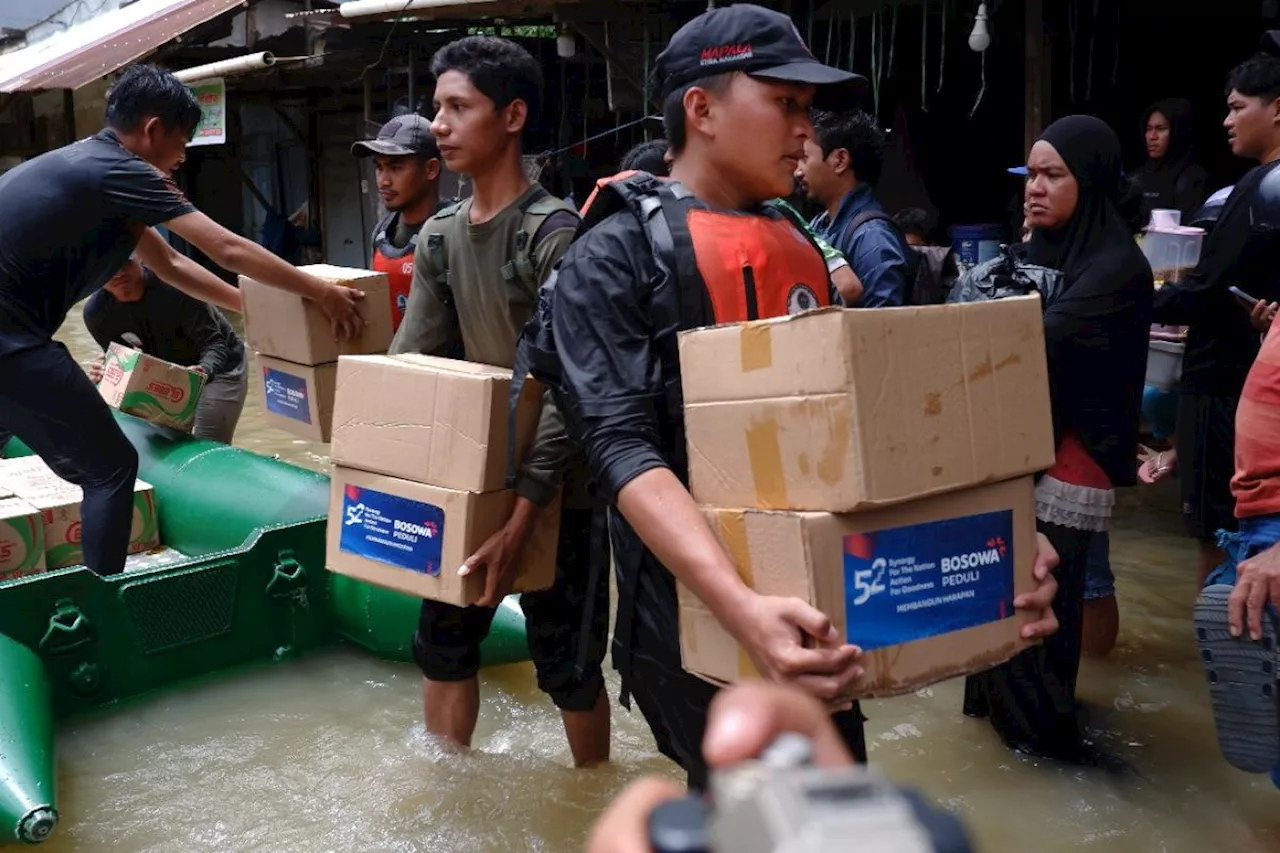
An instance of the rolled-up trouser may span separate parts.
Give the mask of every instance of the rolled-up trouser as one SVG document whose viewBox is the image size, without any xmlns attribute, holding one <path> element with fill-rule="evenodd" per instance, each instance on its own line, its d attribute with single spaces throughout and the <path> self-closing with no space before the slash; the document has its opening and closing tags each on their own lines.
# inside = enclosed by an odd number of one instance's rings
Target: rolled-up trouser
<svg viewBox="0 0 1280 853">
<path fill-rule="evenodd" d="M 123 434 L 95 385 L 61 343 L 51 342 L 0 357 L 0 432 L 12 433 L 42 458 L 58 476 L 83 488 L 81 537 L 86 566 L 105 576 L 123 571 L 132 525 L 134 487 L 138 468 L 138 453 Z"/>
<path fill-rule="evenodd" d="M 204 385 L 198 404 L 193 433 L 196 437 L 231 445 L 246 400 L 248 385 L 248 375 L 245 360 L 236 369 L 216 376 Z"/>
</svg>

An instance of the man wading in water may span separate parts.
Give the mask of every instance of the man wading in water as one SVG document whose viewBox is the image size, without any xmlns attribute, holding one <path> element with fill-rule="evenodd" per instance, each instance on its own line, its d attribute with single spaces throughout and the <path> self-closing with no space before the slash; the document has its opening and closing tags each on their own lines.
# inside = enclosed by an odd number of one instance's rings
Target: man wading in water
<svg viewBox="0 0 1280 853">
<path fill-rule="evenodd" d="M 705 13 L 678 30 L 656 62 L 667 136 L 674 159 L 669 182 L 643 174 L 604 184 L 588 212 L 585 233 L 568 249 L 555 277 L 542 286 L 539 315 L 521 346 L 546 369 L 574 433 L 583 442 L 593 477 L 615 509 L 611 519 L 619 599 L 613 661 L 655 736 L 659 750 L 687 770 L 691 787 L 704 788 L 708 778 L 702 743 L 709 705 L 718 688 L 681 669 L 675 579 L 689 587 L 737 640 L 766 679 L 793 683 L 826 701 L 842 695 L 862 674 L 859 649 L 846 643 L 825 615 L 801 600 L 760 595 L 744 583 L 687 489 L 687 466 L 676 333 L 684 329 L 778 315 L 839 302 L 821 252 L 789 213 L 769 201 L 789 194 L 812 127 L 808 114 L 816 95 L 846 103 L 860 78 L 816 62 L 787 16 L 751 4 L 737 4 Z M 1042 618 L 1023 633 L 1041 637 L 1057 627 L 1049 607 L 1055 591 L 1050 548 L 1036 560 L 1040 589 L 1014 602 Z M 853 756 L 866 760 L 862 717 L 855 704 L 833 718 Z M 656 252 L 635 210 L 650 210 L 657 200 L 674 244 Z M 744 297 L 742 264 L 749 260 L 755 273 L 753 299 Z"/>
<path fill-rule="evenodd" d="M 415 258 L 414 277 L 406 315 L 391 348 L 392 353 L 418 352 L 511 368 L 518 334 L 536 306 L 537 289 L 571 242 L 579 220 L 572 208 L 529 180 L 522 165 L 522 136 L 541 95 L 541 73 L 535 60 L 522 47 L 503 39 L 476 36 L 455 41 L 434 55 L 431 69 L 437 80 L 432 131 L 447 166 L 472 180 L 473 197 L 436 213 L 424 226 Z M 508 524 L 465 563 L 464 572 L 485 572 L 485 593 L 476 606 L 464 608 L 425 599 L 414 641 L 414 656 L 424 675 L 423 692 L 427 730 L 468 747 L 478 719 L 480 644 L 487 635 L 498 604 L 513 586 L 523 547 L 542 513 L 566 478 L 555 584 L 548 590 L 521 595 L 538 683 L 560 710 L 575 763 L 582 767 L 608 760 L 610 714 L 601 671 L 607 636 L 609 591 L 604 572 L 591 574 L 592 543 L 604 544 L 603 513 L 594 513 L 581 464 L 575 468 L 559 412 L 547 394 L 536 437 L 516 483 L 517 503 Z"/>
<path fill-rule="evenodd" d="M 345 339 L 358 333 L 363 324 L 355 304 L 364 294 L 308 276 L 256 244 L 230 232 L 196 210 L 167 176 L 185 160 L 185 148 L 202 114 L 194 94 L 171 74 L 142 64 L 126 70 L 107 98 L 105 129 L 91 137 L 34 158 L 0 176 L 0 433 L 13 433 L 46 461 L 57 475 L 83 488 L 82 535 L 86 566 L 102 576 L 123 572 L 130 534 L 138 457 L 94 385 L 63 345 L 52 340 L 72 305 L 103 287 L 133 253 L 161 278 L 192 297 L 240 312 L 239 290 L 219 281 L 173 250 L 151 226 L 163 224 L 225 268 L 315 300 L 332 321 L 335 334 Z"/>
</svg>

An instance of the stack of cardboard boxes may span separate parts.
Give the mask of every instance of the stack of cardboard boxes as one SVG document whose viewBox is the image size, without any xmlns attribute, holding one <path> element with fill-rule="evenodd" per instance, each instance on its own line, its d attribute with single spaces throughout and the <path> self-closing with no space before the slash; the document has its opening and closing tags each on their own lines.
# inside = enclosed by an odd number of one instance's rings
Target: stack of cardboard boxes
<svg viewBox="0 0 1280 853">
<path fill-rule="evenodd" d="M 339 356 L 347 354 L 384 353 L 390 345 L 393 335 L 388 278 L 384 273 L 313 264 L 299 269 L 319 278 L 366 292 L 359 308 L 365 323 L 361 336 L 341 344 L 335 340 L 329 320 L 316 303 L 241 275 L 240 286 L 243 300 L 246 341 L 257 354 L 261 371 L 266 421 L 307 440 L 329 442 Z"/>
<path fill-rule="evenodd" d="M 863 648 L 866 676 L 853 686 L 852 698 L 894 695 L 1003 662 L 1026 646 L 1019 633 L 1027 617 L 1014 613 L 1013 596 L 1034 589 L 1035 529 L 1032 473 L 1050 467 L 1054 456 L 1040 300 L 1034 297 L 973 304 L 859 311 L 833 309 L 773 320 L 717 327 L 683 334 L 680 341 L 692 492 L 747 583 L 763 594 L 801 598 L 826 613 L 846 640 Z M 751 660 L 690 589 L 679 586 L 682 656 L 687 670 L 721 684 L 758 674 Z"/>
<path fill-rule="evenodd" d="M 100 393 L 109 406 L 155 424 L 190 433 L 194 426 L 199 400 L 206 378 L 202 373 L 145 354 L 138 350 L 114 342 L 106 352 L 103 367 L 103 375 L 98 385 Z"/>
<path fill-rule="evenodd" d="M 0 580 L 82 564 L 81 517 L 82 489 L 58 477 L 38 456 L 0 460 L 0 496 L 0 507 Z M 141 480 L 135 482 L 133 518 L 129 548 L 130 555 L 156 549 L 160 544 L 158 519 L 153 487 Z"/>
<path fill-rule="evenodd" d="M 331 453 L 334 462 L 326 566 L 332 571 L 420 597 L 463 606 L 473 604 L 484 591 L 484 573 L 458 576 L 461 564 L 507 522 L 515 496 L 504 488 L 508 458 L 510 370 L 460 361 L 416 355 L 344 356 L 339 360 Z M 544 512 L 523 554 L 515 592 L 547 588 L 554 580 L 559 511 Z M 524 387 L 515 418 L 517 458 L 522 458 L 532 439 L 540 412 L 541 387 L 530 381 Z"/>
</svg>

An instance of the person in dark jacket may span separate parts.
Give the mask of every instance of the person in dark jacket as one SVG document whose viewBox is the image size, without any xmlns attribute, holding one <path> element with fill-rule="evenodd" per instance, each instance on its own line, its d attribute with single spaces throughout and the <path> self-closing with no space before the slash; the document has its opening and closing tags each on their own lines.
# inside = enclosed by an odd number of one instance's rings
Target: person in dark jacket
<svg viewBox="0 0 1280 853">
<path fill-rule="evenodd" d="M 1184 219 L 1188 219 L 1202 204 L 1207 194 L 1208 173 L 1195 162 L 1191 136 L 1192 128 L 1192 108 L 1190 102 L 1183 99 L 1172 98 L 1156 102 L 1145 113 L 1143 123 L 1147 160 L 1131 177 L 1135 187 L 1142 194 L 1139 225 L 1146 227 L 1153 209 L 1171 209 L 1180 211 Z"/>
<path fill-rule="evenodd" d="M 243 342 L 219 309 L 188 296 L 159 279 L 152 271 L 131 258 L 85 305 L 82 313 L 86 328 L 105 351 L 113 342 L 135 347 L 150 356 L 203 372 L 207 378 L 198 405 L 193 435 L 230 445 L 247 396 L 248 376 Z M 91 369 L 91 377 L 96 382 L 101 378 Z M 100 370 L 101 360 L 94 367 Z"/>
<path fill-rule="evenodd" d="M 645 227 L 628 208 L 587 220 L 542 294 L 555 302 L 551 320 L 561 371 L 557 391 L 570 428 L 587 453 L 593 479 L 609 502 L 619 601 L 613 642 L 614 663 L 653 732 L 659 751 L 685 768 L 691 788 L 705 788 L 709 771 L 701 750 L 709 706 L 718 688 L 682 669 L 676 584 L 680 580 L 735 639 L 765 679 L 793 683 L 813 695 L 835 701 L 860 675 L 859 652 L 823 613 L 800 599 L 761 595 L 744 582 L 689 491 L 678 332 L 745 317 L 748 310 L 765 319 L 839 301 L 819 248 L 802 237 L 801 226 L 768 202 L 791 192 L 794 169 L 812 132 L 810 108 L 816 96 L 846 101 L 860 77 L 818 64 L 787 16 L 759 6 L 739 3 L 708 11 L 678 30 L 656 62 L 667 135 L 674 155 L 670 184 L 648 181 L 672 216 L 720 235 L 723 257 L 761 253 L 764 245 L 780 254 L 755 280 L 753 309 L 723 297 L 742 292 L 741 267 L 708 262 L 694 281 L 674 283 L 664 264 L 700 265 L 687 254 L 660 263 L 646 236 Z M 1035 570 L 1043 585 L 1014 604 L 1036 615 L 1025 636 L 1042 636 L 1056 627 L 1047 607 L 1054 591 L 1051 553 L 1040 552 Z M 866 760 L 862 718 L 856 707 L 847 707 L 833 718 L 852 755 Z"/>
<path fill-rule="evenodd" d="M 1091 116 L 1069 116 L 1050 125 L 1029 153 L 1026 192 L 1027 218 L 1033 229 L 1025 250 L 1028 262 L 1063 272 L 1062 292 L 1045 306 L 1045 338 L 1057 452 L 1054 465 L 1038 479 L 1036 491 L 1037 524 L 1060 555 L 1058 595 L 1053 602 L 1061 630 L 1042 645 L 1028 650 L 1001 667 L 970 678 L 966 686 L 965 713 L 989 718 L 1007 744 L 1020 751 L 1073 761 L 1085 758 L 1075 706 L 1075 688 L 1082 642 L 1082 605 L 1090 547 L 1095 535 L 1108 529 L 1115 488 L 1135 483 L 1138 425 L 1154 284 L 1152 273 L 1118 207 L 1121 196 L 1121 150 L 1118 138 L 1104 122 Z"/>
<path fill-rule="evenodd" d="M 1231 71 L 1226 84 L 1228 113 L 1224 123 L 1234 155 L 1260 163 L 1235 184 L 1202 248 L 1199 262 L 1193 271 L 1161 287 L 1155 297 L 1155 318 L 1158 323 L 1189 326 L 1182 366 L 1175 438 L 1181 495 L 1190 534 L 1200 542 L 1199 583 L 1225 558 L 1215 541 L 1218 529 L 1237 530 L 1230 481 L 1234 471 L 1235 413 L 1241 390 L 1259 349 L 1259 335 L 1251 325 L 1249 312 L 1228 291 L 1232 285 L 1270 304 L 1280 298 L 1280 241 L 1270 220 L 1271 199 L 1280 197 L 1280 117 L 1280 46 L 1264 41 L 1265 53 L 1243 62 Z"/>
</svg>

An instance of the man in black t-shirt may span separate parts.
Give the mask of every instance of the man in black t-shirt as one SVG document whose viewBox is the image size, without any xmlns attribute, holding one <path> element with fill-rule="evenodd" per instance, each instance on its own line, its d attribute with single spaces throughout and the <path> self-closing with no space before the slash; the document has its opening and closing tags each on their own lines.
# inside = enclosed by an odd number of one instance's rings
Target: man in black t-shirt
<svg viewBox="0 0 1280 853">
<path fill-rule="evenodd" d="M 86 328 L 104 350 L 114 343 L 129 345 L 162 360 L 199 370 L 208 377 L 200 396 L 192 435 L 230 445 L 244 405 L 248 384 L 244 344 L 230 323 L 215 307 L 192 298 L 165 283 L 135 260 L 131 258 L 103 289 L 91 296 L 82 309 Z M 89 372 L 94 382 L 100 381 L 101 358 Z"/>
<path fill-rule="evenodd" d="M 194 297 L 236 311 L 242 310 L 238 290 L 201 271 L 198 265 L 174 251 L 152 227 L 163 224 L 225 268 L 314 299 L 330 318 L 336 335 L 344 339 L 358 333 L 362 323 L 356 305 L 363 294 L 310 277 L 255 244 L 224 229 L 196 210 L 167 176 L 180 165 L 202 111 L 193 93 L 172 75 L 148 65 L 128 68 L 108 96 L 104 131 L 26 162 L 0 176 L 0 433 L 12 433 L 42 457 L 59 476 L 83 488 L 82 541 L 87 566 L 102 575 L 122 572 L 129 539 L 138 457 L 88 377 L 64 347 L 52 339 L 73 304 L 101 288 L 134 252 L 161 278 Z"/>
</svg>

